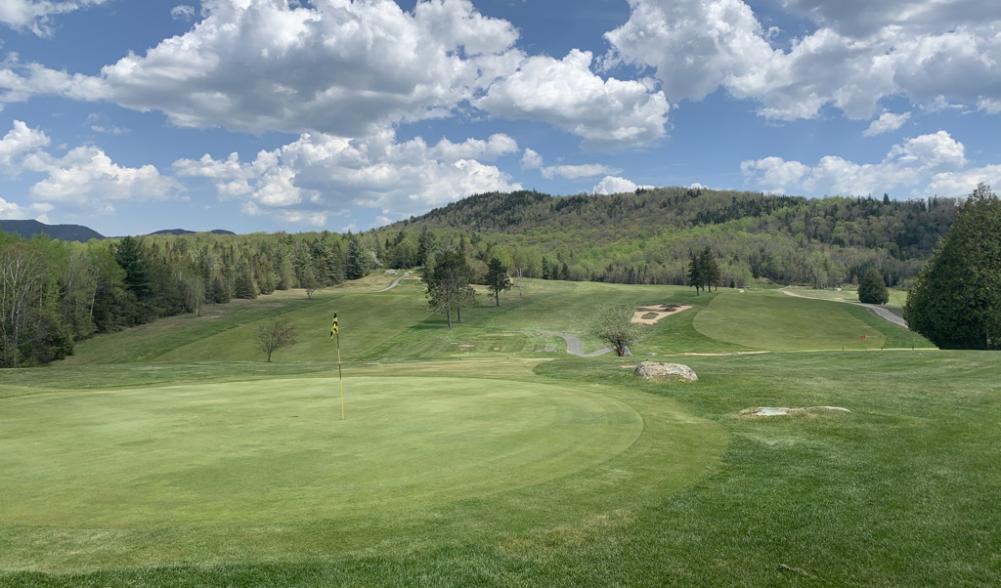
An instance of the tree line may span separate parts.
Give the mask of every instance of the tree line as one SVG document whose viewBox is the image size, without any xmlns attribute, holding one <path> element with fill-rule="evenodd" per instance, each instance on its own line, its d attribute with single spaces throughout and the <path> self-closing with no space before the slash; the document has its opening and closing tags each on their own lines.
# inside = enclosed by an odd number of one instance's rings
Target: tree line
<svg viewBox="0 0 1001 588">
<path fill-rule="evenodd" d="M 316 290 L 362 276 L 380 263 L 360 236 L 325 233 L 230 236 L 209 235 L 137 237 L 79 243 L 52 240 L 42 236 L 27 240 L 0 232 L 0 367 L 17 367 L 43 364 L 72 354 L 74 343 L 100 333 L 112 332 L 163 317 L 186 313 L 200 314 L 205 304 L 224 304 L 235 298 L 250 299 L 279 290 L 301 288 L 310 298 Z"/>
</svg>

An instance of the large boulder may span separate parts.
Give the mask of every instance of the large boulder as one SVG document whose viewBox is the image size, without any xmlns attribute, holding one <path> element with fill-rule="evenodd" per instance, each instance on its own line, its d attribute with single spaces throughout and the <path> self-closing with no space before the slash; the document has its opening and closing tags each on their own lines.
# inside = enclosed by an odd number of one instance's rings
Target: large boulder
<svg viewBox="0 0 1001 588">
<path fill-rule="evenodd" d="M 639 364 L 635 370 L 636 374 L 646 380 L 668 380 L 686 383 L 693 383 L 698 380 L 698 376 L 689 366 L 675 363 L 662 363 L 645 361 Z"/>
</svg>

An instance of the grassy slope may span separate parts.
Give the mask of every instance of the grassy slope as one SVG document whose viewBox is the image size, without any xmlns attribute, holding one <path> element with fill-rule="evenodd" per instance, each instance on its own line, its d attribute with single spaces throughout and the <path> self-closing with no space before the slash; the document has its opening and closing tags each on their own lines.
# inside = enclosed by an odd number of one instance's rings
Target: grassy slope
<svg viewBox="0 0 1001 588">
<path fill-rule="evenodd" d="M 774 290 L 745 292 L 721 291 L 706 310 L 695 318 L 695 328 L 708 337 L 752 348 L 782 351 L 845 350 L 859 350 L 889 348 L 930 347 L 929 343 L 921 337 L 880 319 L 863 307 L 835 302 L 791 297 Z"/>
<path fill-rule="evenodd" d="M 115 530 L 87 527 L 0 527 L 0 567 L 20 567 L 31 560 L 69 575 L 0 574 L 0 586 L 232 586 L 401 585 L 405 586 L 812 585 L 995 585 L 1001 582 L 1001 512 L 995 507 L 1001 496 L 1001 398 L 997 355 L 971 352 L 773 353 L 768 355 L 682 358 L 699 372 L 701 382 L 692 386 L 642 384 L 616 358 L 578 359 L 533 350 L 554 343 L 531 329 L 583 331 L 597 306 L 611 301 L 696 303 L 700 306 L 649 329 L 635 350 L 652 354 L 795 348 L 836 349 L 859 329 L 872 329 L 869 346 L 903 346 L 914 336 L 850 305 L 796 299 L 776 292 L 721 293 L 714 298 L 674 289 L 526 281 L 524 295 L 512 294 L 500 310 L 486 307 L 470 312 L 468 324 L 446 334 L 437 317 L 427 317 L 415 286 L 372 296 L 332 291 L 319 300 L 282 304 L 297 321 L 326 329 L 326 312 L 335 306 L 351 318 L 376 307 L 365 321 L 385 320 L 378 335 L 357 334 L 351 376 L 395 377 L 409 389 L 425 376 L 468 378 L 472 389 L 491 391 L 503 380 L 513 387 L 552 383 L 596 392 L 632 406 L 645 417 L 644 441 L 595 467 L 532 487 L 408 510 L 406 516 L 366 518 L 355 526 L 329 518 L 217 529 L 154 526 Z M 96 341 L 69 365 L 4 373 L 0 403 L 26 411 L 13 420 L 20 433 L 0 437 L 0 452 L 37 476 L 60 474 L 46 469 L 62 452 L 43 460 L 46 430 L 70 444 L 92 438 L 72 433 L 99 426 L 98 410 L 125 410 L 109 388 L 129 389 L 154 383 L 198 383 L 181 389 L 146 389 L 158 399 L 134 406 L 168 422 L 206 410 L 242 416 L 221 426 L 248 427 L 247 447 L 294 434 L 282 426 L 268 433 L 259 429 L 278 416 L 267 410 L 266 379 L 300 377 L 279 400 L 284 405 L 330 375 L 329 346 L 321 333 L 303 333 L 302 361 L 267 365 L 251 356 L 230 362 L 207 361 L 252 331 L 256 304 L 220 308 L 213 346 L 198 342 L 203 336 L 161 321 L 141 337 L 131 331 Z M 742 408 L 757 406 L 838 405 L 853 410 L 849 415 L 805 418 L 751 419 L 737 417 Z M 132 364 L 102 365 L 119 338 L 133 343 Z M 138 359 L 138 349 L 155 350 L 159 329 L 171 330 L 155 363 Z M 85 424 L 64 430 L 46 419 L 62 413 Z M 71 401 L 87 388 L 106 400 L 99 404 Z M 185 406 L 159 394 L 192 394 Z M 372 539 L 368 548 L 355 548 L 343 538 Z M 523 341 L 494 352 L 505 337 Z M 216 472 L 203 483 L 226 485 Z M 205 387 L 208 381 L 236 383 L 222 388 Z M 188 421 L 191 435 L 209 434 Z M 482 424 L 481 435 L 493 429 L 493 419 Z M 320 458 L 299 457 L 305 466 Z M 700 427 L 694 440 L 686 428 Z M 167 558 L 177 565 L 156 567 Z"/>
<path fill-rule="evenodd" d="M 856 287 L 846 287 L 838 289 L 819 289 L 791 286 L 786 288 L 797 295 L 816 299 L 855 303 L 858 303 L 858 292 Z M 907 298 L 907 290 L 892 289 L 888 289 L 889 301 L 886 306 L 898 314 L 902 314 Z"/>
<path fill-rule="evenodd" d="M 444 318 L 427 314 L 419 282 L 411 278 L 389 292 L 372 294 L 389 282 L 384 275 L 342 287 L 319 292 L 310 301 L 300 292 L 283 292 L 251 302 L 241 301 L 206 309 L 202 317 L 175 317 L 119 333 L 84 341 L 66 365 L 162 362 L 251 361 L 260 358 L 253 339 L 256 328 L 279 313 L 289 318 L 299 331 L 299 343 L 275 353 L 276 362 L 332 362 L 334 353 L 326 334 L 332 312 L 341 313 L 343 359 L 348 362 L 420 360 L 502 354 L 513 355 L 562 352 L 566 346 L 551 333 L 566 332 L 583 336 L 586 349 L 597 349 L 601 344 L 589 334 L 593 319 L 603 306 L 669 303 L 692 305 L 694 309 L 670 317 L 651 327 L 641 327 L 642 338 L 632 349 L 638 355 L 690 352 L 776 351 L 811 349 L 876 349 L 884 347 L 928 347 L 929 343 L 859 308 L 792 298 L 771 290 L 749 291 L 742 294 L 729 290 L 698 296 L 691 289 L 672 286 L 634 286 L 579 282 L 519 281 L 519 288 L 507 293 L 498 309 L 484 297 L 481 306 L 464 311 L 465 324 L 451 331 L 443 328 Z"/>
</svg>

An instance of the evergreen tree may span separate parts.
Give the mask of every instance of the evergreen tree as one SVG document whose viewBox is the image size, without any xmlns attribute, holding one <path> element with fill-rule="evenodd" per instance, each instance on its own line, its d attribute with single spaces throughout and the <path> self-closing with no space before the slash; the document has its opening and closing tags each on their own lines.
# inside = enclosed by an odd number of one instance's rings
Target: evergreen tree
<svg viewBox="0 0 1001 588">
<path fill-rule="evenodd" d="M 249 264 L 244 263 L 237 272 L 234 282 L 234 297 L 241 299 L 253 299 L 257 297 L 257 289 L 254 283 L 252 273 Z"/>
<path fill-rule="evenodd" d="M 417 260 L 420 265 L 427 267 L 436 247 L 436 240 L 434 234 L 429 230 L 427 226 L 424 226 L 421 233 L 418 241 Z"/>
<path fill-rule="evenodd" d="M 863 277 L 859 285 L 858 296 L 860 302 L 868 304 L 886 304 L 889 300 L 889 295 L 882 274 L 874 267 L 870 267 Z"/>
<path fill-rule="evenodd" d="M 960 349 L 1001 349 L 1001 201 L 982 183 L 962 206 L 950 230 L 940 243 L 932 258 L 920 273 L 910 291 L 905 309 L 905 317 L 910 327 L 943 348 Z"/>
<path fill-rule="evenodd" d="M 695 287 L 698 295 L 699 295 L 705 282 L 704 274 L 704 270 L 699 258 L 693 253 L 690 256 L 687 273 L 687 285 L 691 287 Z"/>
<path fill-rule="evenodd" d="M 144 245 L 141 239 L 129 236 L 123 238 L 114 249 L 116 261 L 125 270 L 125 288 L 140 301 L 146 301 L 150 296 L 151 290 Z"/>
<path fill-rule="evenodd" d="M 709 247 L 705 247 L 697 262 L 699 269 L 699 274 L 704 288 L 711 291 L 714 286 L 718 289 L 721 278 L 721 271 L 714 255 Z"/>
<path fill-rule="evenodd" d="M 364 249 L 356 235 L 349 235 L 348 243 L 347 264 L 345 274 L 346 279 L 358 279 L 364 277 L 367 272 L 367 268 Z"/>
<path fill-rule="evenodd" d="M 230 302 L 231 297 L 231 293 L 229 288 L 222 276 L 217 276 L 213 278 L 209 291 L 210 300 L 214 303 L 221 304 Z"/>
<path fill-rule="evenodd" d="M 512 288 L 513 284 L 508 274 L 508 269 L 498 258 L 494 257 L 488 262 L 488 269 L 486 277 L 486 282 L 489 289 L 494 295 L 496 306 L 500 306 L 499 296 L 501 292 Z"/>
</svg>

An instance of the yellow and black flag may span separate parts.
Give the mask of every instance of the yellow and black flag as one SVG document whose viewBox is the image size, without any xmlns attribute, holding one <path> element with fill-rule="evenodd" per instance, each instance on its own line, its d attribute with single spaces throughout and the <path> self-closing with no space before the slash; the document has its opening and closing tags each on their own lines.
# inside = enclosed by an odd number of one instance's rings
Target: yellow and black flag
<svg viewBox="0 0 1001 588">
<path fill-rule="evenodd" d="M 334 313 L 330 329 L 330 338 L 333 338 L 338 335 L 339 331 L 339 324 L 338 317 L 337 313 Z"/>
</svg>

